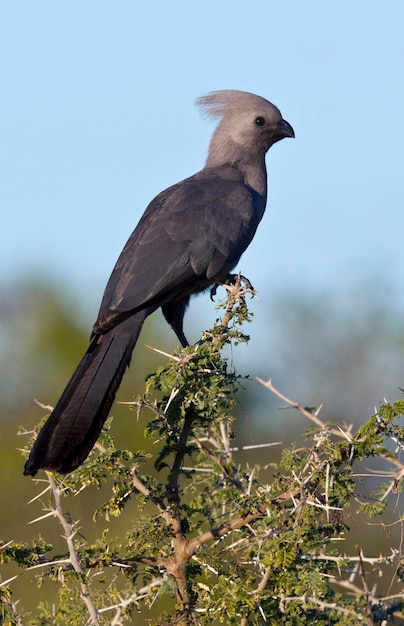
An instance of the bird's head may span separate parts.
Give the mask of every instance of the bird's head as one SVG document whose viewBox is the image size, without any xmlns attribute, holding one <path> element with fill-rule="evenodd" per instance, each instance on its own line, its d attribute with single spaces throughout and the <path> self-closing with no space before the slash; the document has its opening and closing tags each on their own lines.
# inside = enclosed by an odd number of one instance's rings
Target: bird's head
<svg viewBox="0 0 404 626">
<path fill-rule="evenodd" d="M 234 90 L 225 90 L 210 93 L 197 99 L 196 103 L 205 115 L 211 118 L 219 119 L 219 123 L 215 131 L 211 141 L 207 163 L 208 166 L 258 161 L 262 161 L 269 148 L 275 143 L 286 137 L 294 137 L 294 131 L 292 127 L 282 116 L 278 108 L 268 101 L 261 97 L 250 93 Z"/>
</svg>

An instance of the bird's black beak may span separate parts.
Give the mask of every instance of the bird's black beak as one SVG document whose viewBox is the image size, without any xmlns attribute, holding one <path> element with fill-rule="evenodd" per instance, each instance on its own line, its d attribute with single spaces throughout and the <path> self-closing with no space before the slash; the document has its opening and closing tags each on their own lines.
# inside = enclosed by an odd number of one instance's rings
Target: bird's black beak
<svg viewBox="0 0 404 626">
<path fill-rule="evenodd" d="M 291 125 L 285 120 L 281 119 L 276 126 L 275 131 L 275 136 L 277 140 L 280 140 L 284 138 L 294 138 L 295 134 L 293 129 Z"/>
</svg>

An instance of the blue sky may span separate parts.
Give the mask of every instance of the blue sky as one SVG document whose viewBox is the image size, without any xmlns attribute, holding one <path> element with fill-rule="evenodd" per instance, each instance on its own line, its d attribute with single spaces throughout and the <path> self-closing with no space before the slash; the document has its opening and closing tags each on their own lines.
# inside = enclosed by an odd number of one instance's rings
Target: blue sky
<svg viewBox="0 0 404 626">
<path fill-rule="evenodd" d="M 359 281 L 377 278 L 379 284 L 392 284 L 398 301 L 403 302 L 404 177 L 403 172 L 404 106 L 404 3 L 400 0 L 382 2 L 259 1 L 149 2 L 88 0 L 84 2 L 24 1 L 0 3 L 1 120 L 0 125 L 0 201 L 1 211 L 0 284 L 34 273 L 57 276 L 94 303 L 94 312 L 116 258 L 149 201 L 164 188 L 202 168 L 213 125 L 200 117 L 192 101 L 210 90 L 231 88 L 254 92 L 274 102 L 295 129 L 296 139 L 278 143 L 268 154 L 269 207 L 255 239 L 239 266 L 262 294 L 277 288 L 343 289 Z"/>
</svg>

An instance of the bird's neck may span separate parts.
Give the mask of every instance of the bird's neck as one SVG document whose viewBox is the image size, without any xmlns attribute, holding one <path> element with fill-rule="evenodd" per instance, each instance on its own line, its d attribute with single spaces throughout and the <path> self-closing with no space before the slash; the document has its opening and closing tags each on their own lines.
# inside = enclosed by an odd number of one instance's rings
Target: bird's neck
<svg viewBox="0 0 404 626">
<path fill-rule="evenodd" d="M 261 196 L 266 197 L 267 191 L 267 173 L 265 161 L 265 158 L 249 161 L 245 159 L 230 159 L 223 160 L 223 156 L 217 159 L 215 154 L 210 152 L 205 164 L 205 168 L 227 167 L 231 167 L 239 172 L 244 183 L 256 191 Z"/>
<path fill-rule="evenodd" d="M 248 163 L 237 163 L 237 166 L 240 170 L 242 172 L 245 184 L 252 188 L 261 196 L 266 197 L 267 193 L 267 175 L 265 159 L 262 159 L 262 162 Z"/>
<path fill-rule="evenodd" d="M 205 167 L 211 167 L 230 166 L 239 171 L 245 184 L 252 188 L 261 196 L 266 197 L 267 191 L 267 174 L 265 160 L 265 151 L 263 148 L 262 153 L 256 152 L 252 154 L 249 150 L 245 149 L 241 144 L 234 141 L 231 136 L 225 133 L 221 129 L 221 125 L 219 125 L 212 137 Z"/>
</svg>

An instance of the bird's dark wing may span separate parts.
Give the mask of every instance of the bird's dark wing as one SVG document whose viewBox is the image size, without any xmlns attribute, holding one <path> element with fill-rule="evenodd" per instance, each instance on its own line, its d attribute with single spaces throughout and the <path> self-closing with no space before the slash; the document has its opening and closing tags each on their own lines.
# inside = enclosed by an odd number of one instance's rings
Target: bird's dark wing
<svg viewBox="0 0 404 626">
<path fill-rule="evenodd" d="M 132 314 L 145 308 L 151 309 L 203 290 L 211 284 L 224 278 L 234 266 L 252 238 L 263 213 L 264 206 L 255 192 L 244 184 L 235 168 L 222 167 L 211 170 L 204 170 L 159 194 L 150 204 L 124 248 L 111 275 L 103 297 L 97 322 L 94 328 L 96 332 L 106 331 Z"/>
</svg>

